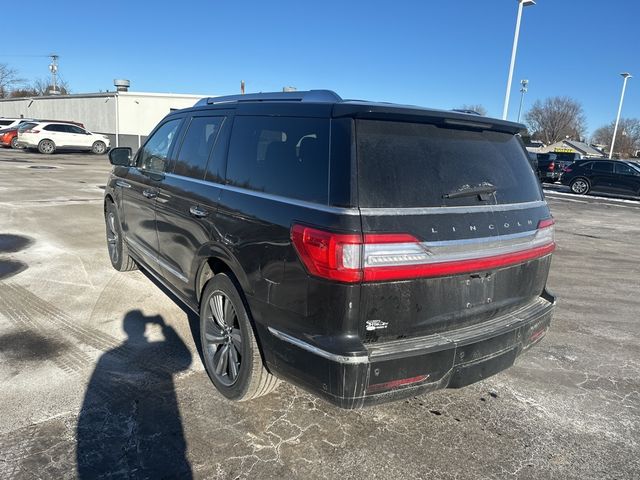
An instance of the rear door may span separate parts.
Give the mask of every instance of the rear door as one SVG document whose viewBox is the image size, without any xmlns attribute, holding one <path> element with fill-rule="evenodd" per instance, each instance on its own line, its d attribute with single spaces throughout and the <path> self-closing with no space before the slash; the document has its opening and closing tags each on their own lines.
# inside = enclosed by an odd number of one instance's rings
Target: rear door
<svg viewBox="0 0 640 480">
<path fill-rule="evenodd" d="M 617 189 L 613 171 L 614 165 L 612 161 L 597 161 L 592 165 L 590 180 L 592 184 L 592 188 L 598 190 L 610 191 L 611 190 L 616 191 Z"/>
<path fill-rule="evenodd" d="M 53 141 L 56 147 L 64 147 L 68 146 L 68 141 L 66 129 L 65 130 L 64 125 L 58 124 L 49 124 L 44 127 L 41 135 L 44 134 L 43 138 L 45 137 Z"/>
<path fill-rule="evenodd" d="M 529 167 L 525 150 L 513 134 L 474 128 L 455 128 L 426 124 L 356 119 L 356 146 L 358 194 L 365 243 L 363 256 L 364 274 L 361 297 L 362 333 L 368 340 L 430 334 L 485 321 L 536 301 L 545 287 L 553 244 L 546 229 L 542 239 L 538 229 L 539 223 L 551 217 L 533 172 Z"/>
<path fill-rule="evenodd" d="M 190 297 L 194 297 L 192 289 L 195 284 L 194 280 L 199 264 L 197 260 L 200 249 L 208 244 L 216 215 L 220 192 L 221 172 L 226 150 L 225 133 L 229 127 L 225 112 L 205 113 L 200 112 L 188 118 L 185 132 L 174 157 L 172 172 L 166 175 L 162 182 L 157 201 L 156 213 L 161 263 L 168 279 L 175 287 Z"/>
</svg>

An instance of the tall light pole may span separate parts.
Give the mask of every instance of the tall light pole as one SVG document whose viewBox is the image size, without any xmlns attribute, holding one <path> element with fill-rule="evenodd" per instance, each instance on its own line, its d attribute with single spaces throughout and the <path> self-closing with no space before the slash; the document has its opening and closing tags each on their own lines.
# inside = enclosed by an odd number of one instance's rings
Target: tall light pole
<svg viewBox="0 0 640 480">
<path fill-rule="evenodd" d="M 633 76 L 629 73 L 625 72 L 619 74 L 623 77 L 623 85 L 620 100 L 619 106 L 616 119 L 610 151 L 609 155 L 609 159 L 612 159 L 614 149 L 616 136 L 620 118 L 624 97 L 626 86 L 627 80 Z"/>
<path fill-rule="evenodd" d="M 520 92 L 521 94 L 520 103 L 519 107 L 518 112 L 517 122 L 520 122 L 521 113 L 523 104 L 524 96 L 525 94 L 528 90 L 528 80 L 524 79 L 520 81 L 521 85 Z"/>
<path fill-rule="evenodd" d="M 516 25 L 509 71 L 502 118 L 506 121 L 507 117 L 510 94 L 512 80 L 515 63 L 519 34 L 521 19 L 523 7 L 535 5 L 537 3 L 533 0 L 518 0 L 518 9 Z"/>
</svg>

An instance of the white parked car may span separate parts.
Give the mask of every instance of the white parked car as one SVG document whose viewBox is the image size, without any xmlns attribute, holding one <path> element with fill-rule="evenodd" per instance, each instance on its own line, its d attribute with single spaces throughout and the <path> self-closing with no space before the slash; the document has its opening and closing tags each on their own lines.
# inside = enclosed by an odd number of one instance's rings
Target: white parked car
<svg viewBox="0 0 640 480">
<path fill-rule="evenodd" d="M 56 149 L 83 150 L 87 150 L 97 154 L 102 154 L 106 153 L 110 146 L 110 139 L 105 135 L 92 133 L 76 125 L 62 122 L 41 122 L 22 132 L 18 132 L 18 142 L 27 148 L 37 148 L 40 153 L 47 154 L 53 153 Z"/>
<path fill-rule="evenodd" d="M 18 126 L 22 123 L 33 121 L 33 119 L 25 118 L 12 118 L 0 117 L 0 129 L 4 130 L 14 128 Z"/>
</svg>

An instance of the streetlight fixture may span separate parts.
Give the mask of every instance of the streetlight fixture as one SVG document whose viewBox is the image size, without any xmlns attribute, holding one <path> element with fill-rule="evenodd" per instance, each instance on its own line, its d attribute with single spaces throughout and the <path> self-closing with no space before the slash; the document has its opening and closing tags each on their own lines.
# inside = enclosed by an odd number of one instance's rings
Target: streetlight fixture
<svg viewBox="0 0 640 480">
<path fill-rule="evenodd" d="M 530 82 L 526 79 L 524 79 L 520 81 L 521 86 L 520 90 L 521 94 L 520 104 L 519 106 L 518 113 L 517 122 L 520 122 L 521 113 L 523 104 L 524 96 L 525 94 L 528 90 L 528 82 Z"/>
<path fill-rule="evenodd" d="M 518 0 L 518 9 L 516 25 L 509 71 L 502 118 L 506 121 L 507 117 L 510 94 L 512 80 L 515 63 L 519 34 L 521 19 L 523 7 L 536 5 L 535 0 Z"/>
<path fill-rule="evenodd" d="M 626 86 L 627 80 L 633 76 L 629 73 L 625 72 L 619 74 L 623 77 L 623 85 L 620 100 L 619 106 L 616 119 L 610 151 L 609 155 L 609 159 L 612 159 L 613 154 L 614 150 L 616 136 L 620 118 L 624 97 Z"/>
</svg>

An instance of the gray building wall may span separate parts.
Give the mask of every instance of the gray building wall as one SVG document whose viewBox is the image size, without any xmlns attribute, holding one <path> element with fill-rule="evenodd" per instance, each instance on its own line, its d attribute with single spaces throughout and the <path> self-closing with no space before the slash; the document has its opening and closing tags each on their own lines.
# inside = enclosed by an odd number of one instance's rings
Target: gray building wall
<svg viewBox="0 0 640 480">
<path fill-rule="evenodd" d="M 89 131 L 107 135 L 111 141 L 111 146 L 127 146 L 137 150 L 144 142 L 155 125 L 173 109 L 180 109 L 193 106 L 204 95 L 193 95 L 133 92 L 107 92 L 101 93 L 10 99 L 0 99 L 0 117 L 21 118 L 31 118 L 81 122 Z"/>
</svg>

